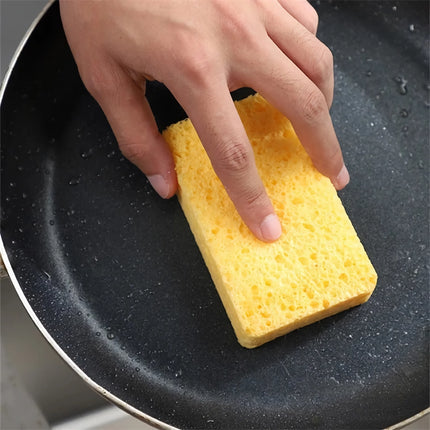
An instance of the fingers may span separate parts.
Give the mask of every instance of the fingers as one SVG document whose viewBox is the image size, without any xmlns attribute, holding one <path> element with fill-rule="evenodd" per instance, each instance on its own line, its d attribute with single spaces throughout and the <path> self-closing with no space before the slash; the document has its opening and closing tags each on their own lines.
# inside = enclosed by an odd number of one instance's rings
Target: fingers
<svg viewBox="0 0 430 430">
<path fill-rule="evenodd" d="M 331 52 L 324 44 L 315 37 L 315 33 L 309 31 L 307 27 L 301 24 L 300 20 L 305 20 L 299 14 L 303 14 L 306 8 L 295 10 L 300 6 L 307 5 L 308 8 L 314 9 L 304 0 L 289 0 L 283 2 L 286 8 L 292 9 L 293 14 L 289 9 L 288 13 L 277 3 L 270 3 L 271 7 L 267 7 L 266 14 L 266 29 L 269 36 L 284 53 L 289 58 L 296 64 L 321 91 L 324 95 L 328 106 L 332 105 L 334 84 L 333 59 Z"/>
<path fill-rule="evenodd" d="M 197 93 L 193 90 L 181 92 L 175 95 L 189 115 L 212 163 L 214 170 L 222 182 L 227 192 L 241 217 L 256 237 L 263 241 L 270 242 L 279 238 L 281 234 L 281 225 L 263 185 L 257 170 L 252 149 L 237 111 L 232 100 L 226 84 L 208 86 Z"/>
<path fill-rule="evenodd" d="M 336 189 L 342 189 L 349 181 L 349 176 L 344 164 L 341 151 L 331 120 L 325 97 L 319 88 L 288 58 L 272 43 L 267 43 L 260 51 L 260 62 L 261 66 L 251 74 L 252 87 L 262 94 L 265 98 L 290 119 L 299 138 L 312 160 L 314 165 L 321 173 L 330 178 Z M 270 63 L 272 67 L 266 67 Z"/>
<path fill-rule="evenodd" d="M 177 181 L 173 158 L 167 144 L 162 137 L 159 132 L 148 102 L 144 95 L 144 89 L 139 85 L 117 65 L 108 65 L 104 62 L 103 71 L 98 74 L 93 72 L 89 79 L 84 80 L 88 89 L 101 106 L 115 135 L 123 155 L 138 167 L 146 176 L 157 193 L 163 198 L 168 198 L 175 194 L 177 187 Z"/>
<path fill-rule="evenodd" d="M 307 0 L 278 0 L 282 7 L 310 32 L 316 36 L 319 21 L 317 12 L 315 10 Z"/>
</svg>

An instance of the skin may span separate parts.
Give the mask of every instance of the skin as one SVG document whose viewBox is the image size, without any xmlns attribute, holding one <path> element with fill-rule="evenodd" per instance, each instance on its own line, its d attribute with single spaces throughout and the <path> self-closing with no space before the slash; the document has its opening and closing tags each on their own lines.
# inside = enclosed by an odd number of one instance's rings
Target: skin
<svg viewBox="0 0 430 430">
<path fill-rule="evenodd" d="M 61 14 L 66 35 L 84 84 L 103 109 L 124 155 L 141 169 L 161 197 L 168 198 L 176 193 L 177 182 L 172 155 L 158 130 L 145 95 L 146 79 L 156 79 L 166 85 L 190 117 L 218 175 L 243 220 L 258 239 L 269 242 L 275 241 L 282 233 L 280 224 L 257 171 L 251 146 L 230 95 L 230 91 L 246 86 L 254 89 L 291 120 L 297 134 L 317 169 L 329 178 L 337 189 L 341 189 L 350 181 L 329 113 L 333 97 L 333 59 L 330 50 L 316 38 L 318 16 L 307 0 L 60 0 Z"/>
</svg>

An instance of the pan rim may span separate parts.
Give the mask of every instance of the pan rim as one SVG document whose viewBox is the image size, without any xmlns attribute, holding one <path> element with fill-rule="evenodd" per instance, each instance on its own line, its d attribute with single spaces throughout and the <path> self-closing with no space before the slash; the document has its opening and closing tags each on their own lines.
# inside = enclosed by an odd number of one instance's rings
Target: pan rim
<svg viewBox="0 0 430 430">
<path fill-rule="evenodd" d="M 430 407 L 429 407 L 411 417 L 404 420 L 385 429 L 386 430 L 399 430 L 405 427 L 406 426 L 411 424 L 426 416 L 430 414 Z"/>
<path fill-rule="evenodd" d="M 0 235 L 0 254 L 4 264 L 9 278 L 17 293 L 20 300 L 28 314 L 37 328 L 51 346 L 58 354 L 81 378 L 85 382 L 100 395 L 110 402 L 139 419 L 156 428 L 164 430 L 181 430 L 176 427 L 155 418 L 137 409 L 113 394 L 108 390 L 104 388 L 87 375 L 67 354 L 57 343 L 49 333 L 44 326 L 33 310 L 25 295 L 13 270 L 5 249 L 2 237 Z"/>
<path fill-rule="evenodd" d="M 170 430 L 181 430 L 176 427 L 155 418 L 141 411 L 113 394 L 107 389 L 104 388 L 87 375 L 67 354 L 58 344 L 49 333 L 34 311 L 26 297 L 16 276 L 8 257 L 1 233 L 0 234 L 0 255 L 3 261 L 8 276 L 18 296 L 26 311 L 39 331 L 50 345 L 71 369 L 92 389 L 107 400 L 131 415 L 156 428 Z M 57 0 L 47 0 L 47 3 L 33 21 L 28 28 L 15 51 L 2 80 L 0 88 L 0 107 L 3 102 L 3 98 L 9 81 L 16 64 L 24 48 L 35 29 L 42 19 Z M 408 418 L 385 429 L 386 430 L 397 430 L 403 428 L 407 425 L 411 424 L 430 413 L 430 407 L 429 407 Z"/>
</svg>

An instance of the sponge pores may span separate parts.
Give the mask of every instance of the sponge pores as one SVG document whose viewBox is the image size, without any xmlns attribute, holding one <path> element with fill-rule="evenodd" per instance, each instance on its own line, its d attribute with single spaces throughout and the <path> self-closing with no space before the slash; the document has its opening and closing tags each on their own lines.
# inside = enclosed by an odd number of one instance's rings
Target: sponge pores
<svg viewBox="0 0 430 430">
<path fill-rule="evenodd" d="M 376 286 L 377 275 L 331 182 L 316 170 L 297 137 L 289 120 L 257 94 L 235 103 L 252 146 L 258 170 L 284 230 L 281 238 L 272 244 L 264 243 L 255 238 L 241 219 L 216 174 L 190 120 L 184 120 L 167 128 L 163 134 L 173 153 L 179 185 L 178 198 L 233 327 L 239 342 L 244 347 L 253 348 L 291 331 L 367 301 Z"/>
</svg>

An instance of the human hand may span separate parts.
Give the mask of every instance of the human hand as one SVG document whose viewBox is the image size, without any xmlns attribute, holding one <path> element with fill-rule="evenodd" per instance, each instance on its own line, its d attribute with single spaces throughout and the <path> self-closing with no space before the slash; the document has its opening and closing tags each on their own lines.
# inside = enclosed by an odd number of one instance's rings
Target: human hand
<svg viewBox="0 0 430 430">
<path fill-rule="evenodd" d="M 257 171 L 251 147 L 229 92 L 246 85 L 254 89 L 291 120 L 297 134 L 317 169 L 329 178 L 338 190 L 350 181 L 329 113 L 333 95 L 333 63 L 331 51 L 315 37 L 318 20 L 315 10 L 304 0 L 84 0 L 60 0 L 61 13 L 64 29 L 84 84 L 103 109 L 124 155 L 142 170 L 161 197 L 168 198 L 176 192 L 177 182 L 172 155 L 158 130 L 145 94 L 145 84 L 148 77 L 163 82 L 182 106 L 192 121 L 216 172 L 245 223 L 261 241 L 275 241 L 281 234 L 281 226 Z"/>
</svg>

